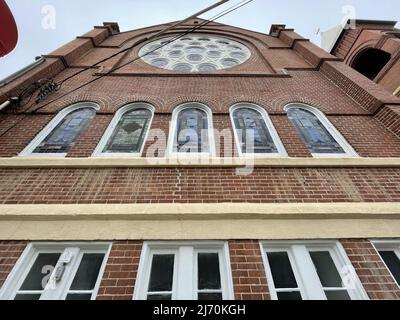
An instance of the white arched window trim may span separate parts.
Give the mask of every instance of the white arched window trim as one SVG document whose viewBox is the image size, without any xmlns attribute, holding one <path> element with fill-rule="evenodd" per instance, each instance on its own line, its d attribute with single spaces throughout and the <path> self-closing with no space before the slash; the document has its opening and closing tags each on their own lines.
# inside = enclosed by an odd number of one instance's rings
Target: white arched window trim
<svg viewBox="0 0 400 320">
<path fill-rule="evenodd" d="M 345 152 L 345 154 L 339 153 L 324 154 L 318 153 L 312 153 L 312 156 L 316 158 L 324 158 L 347 157 L 359 157 L 355 150 L 352 147 L 343 136 L 335 127 L 329 120 L 325 115 L 325 114 L 316 108 L 302 103 L 292 103 L 285 106 L 284 109 L 287 113 L 289 109 L 295 108 L 302 109 L 310 112 L 314 114 L 325 127 L 332 136 L 339 144 Z"/>
<path fill-rule="evenodd" d="M 92 156 L 95 157 L 141 157 L 145 146 L 152 123 L 154 117 L 155 109 L 152 105 L 142 102 L 135 102 L 124 106 L 118 110 L 109 125 L 107 129 L 103 135 Z M 104 153 L 103 151 L 107 143 L 114 131 L 123 115 L 130 111 L 134 110 L 137 109 L 148 109 L 151 113 L 151 117 L 148 129 L 145 135 L 145 137 L 139 153 Z"/>
<path fill-rule="evenodd" d="M 167 151 L 169 157 L 215 157 L 216 153 L 214 133 L 212 112 L 210 108 L 204 104 L 196 102 L 190 102 L 181 105 L 175 108 L 172 114 L 172 119 L 169 133 Z M 180 112 L 187 109 L 192 109 L 192 108 L 201 110 L 206 112 L 208 120 L 208 132 L 210 151 L 201 153 L 185 153 L 173 152 L 175 135 L 177 127 L 177 119 Z"/>
<path fill-rule="evenodd" d="M 277 132 L 268 114 L 265 109 L 257 105 L 252 103 L 248 103 L 244 102 L 245 103 L 240 103 L 233 105 L 230 109 L 230 116 L 235 138 L 236 146 L 240 157 L 272 157 L 270 158 L 279 157 L 288 157 L 286 150 Z M 238 136 L 233 116 L 233 114 L 236 110 L 242 108 L 246 108 L 254 110 L 259 113 L 260 113 L 264 121 L 276 147 L 278 151 L 277 153 L 265 153 L 261 154 L 251 153 L 242 153 L 241 143 Z"/>
<path fill-rule="evenodd" d="M 19 155 L 21 157 L 25 156 L 36 157 L 65 157 L 68 153 L 32 153 L 38 146 L 57 126 L 68 114 L 77 110 L 87 108 L 92 108 L 97 111 L 101 108 L 97 104 L 90 102 L 81 102 L 67 107 L 60 111 L 49 123 L 30 143 Z"/>
</svg>

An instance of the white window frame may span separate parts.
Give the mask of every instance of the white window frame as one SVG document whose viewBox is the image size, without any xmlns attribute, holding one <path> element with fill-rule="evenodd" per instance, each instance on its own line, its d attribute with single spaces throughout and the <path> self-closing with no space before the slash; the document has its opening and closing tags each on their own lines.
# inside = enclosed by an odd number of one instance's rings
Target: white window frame
<svg viewBox="0 0 400 320">
<path fill-rule="evenodd" d="M 9 275 L 0 291 L 0 300 L 13 300 L 20 290 L 19 290 L 32 267 L 39 253 L 62 253 L 67 251 L 73 255 L 71 260 L 66 267 L 63 278 L 60 282 L 55 282 L 54 278 L 55 274 L 54 269 L 51 275 L 47 285 L 43 290 L 40 300 L 64 300 L 69 293 L 75 292 L 69 289 L 80 264 L 83 254 L 90 253 L 100 253 L 104 254 L 104 259 L 101 267 L 98 276 L 94 289 L 87 291 L 79 290 L 79 294 L 92 293 L 91 300 L 95 300 L 101 283 L 111 249 L 112 244 L 103 242 L 41 242 L 39 243 L 29 243 L 18 260 L 16 264 Z M 30 294 L 30 291 L 24 291 L 23 294 Z M 60 258 L 57 264 L 57 267 L 60 263 Z"/>
<path fill-rule="evenodd" d="M 271 119 L 265 109 L 255 104 L 251 103 L 244 102 L 242 103 L 238 103 L 234 105 L 230 108 L 230 117 L 234 133 L 235 140 L 238 153 L 240 157 L 255 157 L 264 158 L 266 157 L 271 158 L 275 158 L 288 157 L 288 154 L 283 144 L 281 139 L 272 122 Z M 233 114 L 237 109 L 241 109 L 244 108 L 251 109 L 257 112 L 261 115 L 275 145 L 278 151 L 277 153 L 261 153 L 263 154 L 255 153 L 243 153 L 242 151 L 241 142 L 237 133 L 237 129 L 235 123 Z"/>
<path fill-rule="evenodd" d="M 179 158 L 206 157 L 215 157 L 216 153 L 215 139 L 214 134 L 213 121 L 213 117 L 211 109 L 207 105 L 197 102 L 189 102 L 179 106 L 175 108 L 172 114 L 172 120 L 170 126 L 169 133 L 167 150 L 167 154 L 172 158 Z M 177 120 L 178 116 L 182 111 L 188 109 L 198 109 L 206 112 L 208 121 L 208 128 L 209 148 L 210 148 L 209 152 L 186 153 L 178 152 L 174 152 L 174 144 L 175 136 L 177 128 Z"/>
<path fill-rule="evenodd" d="M 202 241 L 192 242 L 176 242 L 165 241 L 161 242 L 144 242 L 140 261 L 133 300 L 147 300 L 148 290 L 148 286 L 151 272 L 152 258 L 154 254 L 175 254 L 174 265 L 174 274 L 172 292 L 172 300 L 196 300 L 198 292 L 197 287 L 197 253 L 206 252 L 219 254 L 221 285 L 223 300 L 234 300 L 234 295 L 229 250 L 228 242 L 206 242 Z M 165 295 L 169 292 L 161 292 Z"/>
<path fill-rule="evenodd" d="M 380 251 L 393 251 L 400 261 L 400 240 L 370 240 L 378 255 L 380 256 L 383 263 L 393 279 L 394 283 L 396 283 L 399 288 L 400 288 L 400 284 L 398 284 L 391 271 L 381 256 L 379 252 Z"/>
<path fill-rule="evenodd" d="M 92 155 L 94 157 L 122 157 L 137 158 L 142 156 L 145 145 L 151 128 L 152 122 L 154 118 L 155 108 L 151 105 L 147 103 L 141 102 L 135 102 L 124 106 L 118 110 L 109 125 Z M 122 152 L 115 153 L 111 153 L 103 152 L 105 147 L 112 135 L 122 117 L 127 113 L 137 109 L 146 109 L 151 112 L 151 116 L 148 128 L 145 134 L 142 146 L 138 153 L 120 153 Z"/>
<path fill-rule="evenodd" d="M 44 139 L 48 138 L 47 137 L 67 115 L 77 110 L 87 108 L 93 108 L 96 112 L 101 108 L 97 104 L 90 102 L 82 102 L 69 106 L 60 111 L 48 124 L 28 145 L 21 153 L 20 151 L 19 157 L 39 157 L 43 158 L 50 157 L 58 157 L 62 158 L 67 156 L 67 153 L 34 153 L 34 151 Z"/>
<path fill-rule="evenodd" d="M 348 288 L 347 291 L 352 300 L 368 300 L 369 298 L 356 273 L 342 245 L 337 241 L 326 241 L 260 241 L 260 245 L 269 288 L 272 300 L 278 300 L 277 291 L 286 291 L 277 289 L 276 290 L 266 252 L 287 252 L 298 287 L 303 300 L 327 300 L 319 277 L 311 258 L 309 252 L 316 251 L 326 251 L 330 252 L 333 261 L 338 271 L 348 265 L 351 269 L 351 275 L 354 280 L 354 288 Z"/>
<path fill-rule="evenodd" d="M 283 108 L 287 113 L 291 109 L 302 109 L 310 112 L 315 115 L 326 129 L 341 147 L 345 153 L 332 153 L 328 154 L 320 153 L 311 153 L 313 157 L 318 158 L 335 158 L 339 157 L 344 158 L 358 158 L 359 156 L 357 153 L 349 143 L 339 131 L 335 127 L 326 116 L 325 114 L 316 108 L 302 103 L 290 103 Z"/>
</svg>

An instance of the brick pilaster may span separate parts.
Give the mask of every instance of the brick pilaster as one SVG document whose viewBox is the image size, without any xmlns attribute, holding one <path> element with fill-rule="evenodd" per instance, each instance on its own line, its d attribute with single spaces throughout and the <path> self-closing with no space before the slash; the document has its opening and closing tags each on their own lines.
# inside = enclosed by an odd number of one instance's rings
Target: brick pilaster
<svg viewBox="0 0 400 320">
<path fill-rule="evenodd" d="M 232 239 L 229 243 L 233 281 L 235 296 L 235 300 L 270 300 L 270 296 L 266 276 L 265 270 L 258 241 L 249 240 L 237 241 Z"/>
<path fill-rule="evenodd" d="M 98 293 L 97 300 L 132 300 L 137 274 L 142 247 L 142 241 L 118 241 L 113 243 L 112 249 L 110 254 Z"/>
<path fill-rule="evenodd" d="M 341 242 L 358 275 L 359 278 L 371 300 L 394 299 L 400 299 L 400 288 L 395 282 L 381 258 L 380 256 L 369 240 L 365 239 L 342 239 Z"/>
</svg>

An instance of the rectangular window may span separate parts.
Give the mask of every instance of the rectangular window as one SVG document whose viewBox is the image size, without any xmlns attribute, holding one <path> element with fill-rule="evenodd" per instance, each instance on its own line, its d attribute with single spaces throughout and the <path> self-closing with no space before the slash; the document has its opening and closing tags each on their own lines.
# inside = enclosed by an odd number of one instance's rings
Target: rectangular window
<svg viewBox="0 0 400 320">
<path fill-rule="evenodd" d="M 387 241 L 381 240 L 383 241 L 373 241 L 375 247 L 379 253 L 379 254 L 389 270 L 396 283 L 400 286 L 400 241 L 392 240 L 394 241 Z"/>
<path fill-rule="evenodd" d="M 340 300 L 367 299 L 367 296 L 352 266 L 340 244 L 335 242 L 305 242 L 294 243 L 288 242 L 273 242 L 263 243 L 262 247 L 269 286 L 272 298 L 276 300 Z"/>
<path fill-rule="evenodd" d="M 177 243 L 163 242 L 153 243 L 149 242 L 144 244 L 139 270 L 137 283 L 135 289 L 135 298 L 142 300 L 216 300 L 231 299 L 233 297 L 227 244 L 219 243 Z"/>
<path fill-rule="evenodd" d="M 37 244 L 29 244 L 14 268 L 4 286 L 3 293 L 0 299 L 19 300 L 88 300 L 95 299 L 107 258 L 110 246 L 109 244 L 83 244 L 39 243 Z"/>
</svg>

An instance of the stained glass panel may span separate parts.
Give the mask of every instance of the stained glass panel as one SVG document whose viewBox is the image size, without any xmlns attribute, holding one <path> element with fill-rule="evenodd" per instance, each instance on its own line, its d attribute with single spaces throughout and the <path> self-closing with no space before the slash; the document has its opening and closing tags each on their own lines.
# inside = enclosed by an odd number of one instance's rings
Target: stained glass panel
<svg viewBox="0 0 400 320">
<path fill-rule="evenodd" d="M 138 153 L 141 151 L 147 131 L 148 131 L 152 115 L 151 111 L 147 109 L 136 109 L 125 113 L 121 118 L 113 132 L 104 149 L 103 152 L 108 153 Z"/>
<path fill-rule="evenodd" d="M 202 110 L 194 108 L 186 109 L 182 111 L 178 114 L 177 121 L 177 128 L 176 133 L 174 150 L 175 152 L 190 153 L 201 153 L 210 151 L 209 142 L 208 124 L 208 120 L 206 112 Z"/>
<path fill-rule="evenodd" d="M 235 126 L 241 145 L 242 153 L 254 153 L 258 154 L 269 153 L 278 153 L 277 148 L 262 116 L 258 111 L 248 108 L 241 108 L 234 111 L 233 115 Z"/>
<path fill-rule="evenodd" d="M 290 108 L 288 111 L 288 116 L 291 121 L 295 127 L 301 138 L 306 145 L 312 153 L 327 154 L 344 154 L 345 152 L 338 142 L 335 139 L 316 116 L 312 112 L 299 108 Z"/>
<path fill-rule="evenodd" d="M 67 153 L 74 144 L 90 122 L 94 117 L 96 113 L 95 109 L 91 108 L 81 108 L 70 113 L 66 115 L 60 123 L 56 127 L 36 148 L 32 153 Z"/>
</svg>

